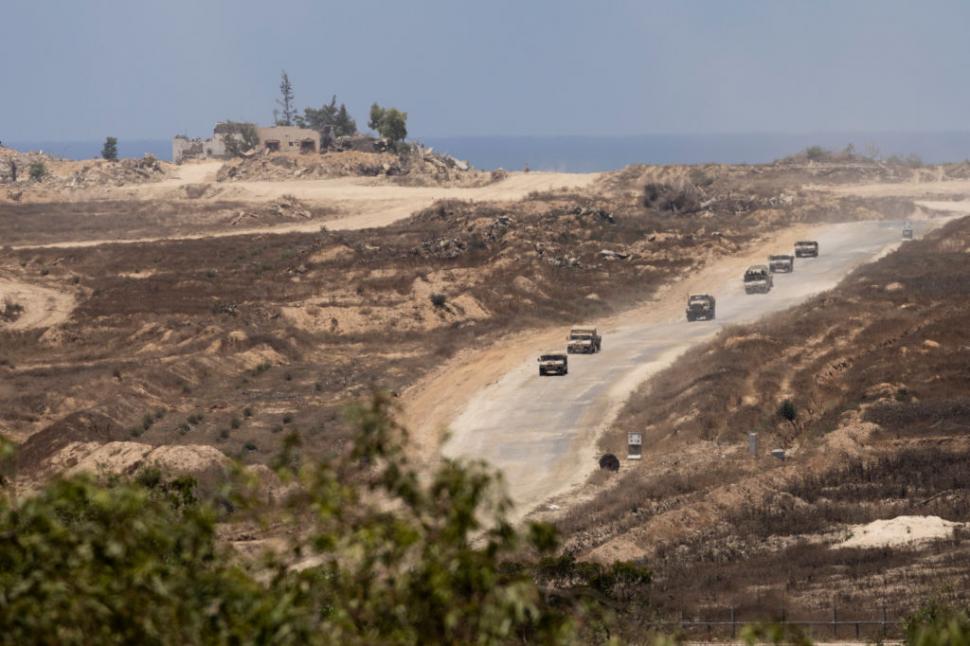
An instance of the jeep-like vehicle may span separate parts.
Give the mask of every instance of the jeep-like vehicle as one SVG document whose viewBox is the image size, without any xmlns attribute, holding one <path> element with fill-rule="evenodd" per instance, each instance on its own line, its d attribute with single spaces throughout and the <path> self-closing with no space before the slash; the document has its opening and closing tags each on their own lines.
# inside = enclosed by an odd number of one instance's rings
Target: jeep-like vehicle
<svg viewBox="0 0 970 646">
<path fill-rule="evenodd" d="M 819 246 L 817 241 L 797 241 L 794 247 L 795 257 L 799 258 L 806 257 L 818 257 L 819 253 Z"/>
<path fill-rule="evenodd" d="M 573 327 L 567 339 L 567 353 L 595 353 L 600 351 L 602 346 L 602 339 L 595 328 L 587 328 Z"/>
<path fill-rule="evenodd" d="M 539 376 L 560 375 L 564 376 L 568 374 L 568 355 L 560 353 L 542 354 L 538 359 L 539 365 Z"/>
<path fill-rule="evenodd" d="M 769 268 L 772 273 L 792 273 L 794 269 L 794 256 L 790 255 L 771 255 L 769 258 Z"/>
<path fill-rule="evenodd" d="M 759 293 L 767 293 L 773 288 L 773 277 L 768 267 L 764 265 L 755 265 L 748 268 L 745 272 L 743 280 L 746 294 Z"/>
<path fill-rule="evenodd" d="M 912 240 L 914 236 L 913 226 L 911 222 L 906 222 L 903 227 L 902 234 L 902 238 L 905 240 Z"/>
<path fill-rule="evenodd" d="M 714 320 L 715 316 L 716 302 L 713 296 L 707 294 L 689 295 L 686 311 L 686 317 L 688 322 L 700 320 Z"/>
</svg>

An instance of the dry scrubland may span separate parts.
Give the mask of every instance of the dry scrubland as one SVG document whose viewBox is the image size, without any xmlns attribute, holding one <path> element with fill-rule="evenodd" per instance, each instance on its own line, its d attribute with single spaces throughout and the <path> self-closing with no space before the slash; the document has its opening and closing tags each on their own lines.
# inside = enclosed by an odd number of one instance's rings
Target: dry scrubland
<svg viewBox="0 0 970 646">
<path fill-rule="evenodd" d="M 24 248 L 5 251 L 0 273 L 12 283 L 65 296 L 64 302 L 48 303 L 49 316 L 31 327 L 12 321 L 0 328 L 0 431 L 24 444 L 19 468 L 24 479 L 37 479 L 65 461 L 53 456 L 70 442 L 89 442 L 69 449 L 75 462 L 107 441 L 132 441 L 146 445 L 208 445 L 248 462 L 269 462 L 290 430 L 301 432 L 307 456 L 341 452 L 347 437 L 340 410 L 375 384 L 399 393 L 463 348 L 484 346 L 510 332 L 605 316 L 646 297 L 671 278 L 738 249 L 761 234 L 797 222 L 897 216 L 912 209 L 904 198 L 869 201 L 801 192 L 793 178 L 808 181 L 804 169 L 782 165 L 765 169 L 638 167 L 608 177 L 591 191 L 539 193 L 514 203 L 443 202 L 385 229 L 176 240 L 70 248 Z M 90 201 L 0 204 L 5 229 L 33 244 L 73 232 L 81 239 L 171 232 L 170 226 L 230 228 L 239 217 L 302 218 L 307 210 L 327 208 L 292 202 L 243 205 L 186 201 Z"/>
<path fill-rule="evenodd" d="M 600 445 L 623 456 L 627 431 L 645 431 L 646 458 L 639 464 L 626 464 L 620 473 L 593 477 L 591 501 L 574 508 L 558 521 L 572 551 L 592 559 L 643 558 L 657 574 L 648 599 L 660 612 L 684 609 L 710 615 L 709 608 L 786 608 L 790 616 L 824 615 L 834 602 L 846 613 L 875 612 L 884 604 L 895 613 L 936 595 L 966 603 L 968 549 L 962 524 L 970 521 L 969 473 L 970 446 L 970 218 L 963 218 L 851 274 L 837 289 L 760 323 L 726 330 L 714 341 L 691 352 L 636 393 Z M 911 546 L 888 546 L 884 540 L 863 537 L 862 525 L 899 516 L 939 517 L 958 524 L 943 540 Z M 896 532 L 874 526 L 886 537 L 915 538 L 921 527 L 941 526 L 932 519 L 916 518 Z M 746 455 L 746 433 L 758 431 L 762 455 L 756 460 Z M 786 448 L 789 458 L 784 464 L 765 454 L 773 448 Z"/>
<path fill-rule="evenodd" d="M 69 175 L 38 186 L 19 182 L 0 204 L 0 225 L 7 235 L 0 265 L 0 367 L 0 433 L 19 443 L 17 482 L 25 487 L 72 468 L 133 473 L 149 464 L 195 476 L 209 492 L 222 480 L 230 455 L 263 475 L 291 432 L 300 433 L 302 458 L 342 454 L 350 438 L 341 410 L 375 385 L 408 397 L 424 376 L 466 360 L 466 350 L 500 346 L 511 333 L 557 327 L 610 315 L 648 299 L 672 279 L 757 243 L 763 236 L 797 223 L 909 217 L 915 209 L 908 197 L 860 197 L 832 189 L 869 182 L 921 182 L 943 185 L 968 176 L 967 164 L 930 169 L 844 160 L 817 164 L 797 159 L 767 166 L 633 167 L 604 176 L 586 189 L 545 191 L 514 201 L 440 201 L 386 228 L 342 231 L 319 227 L 339 214 L 329 202 L 289 198 L 221 200 L 210 192 L 251 181 L 302 186 L 296 174 L 345 173 L 253 161 L 240 178 L 205 178 L 167 187 L 173 168 L 122 189 L 165 188 L 126 200 L 102 188 L 67 187 Z M 595 501 L 559 519 L 572 550 L 585 558 L 640 557 L 658 573 L 648 599 L 630 599 L 631 631 L 655 609 L 785 601 L 791 608 L 823 606 L 823 589 L 843 590 L 848 603 L 868 604 L 878 593 L 898 600 L 942 572 L 959 585 L 960 542 L 935 543 L 930 550 L 836 549 L 791 535 L 821 536 L 850 524 L 910 513 L 964 521 L 959 423 L 966 410 L 965 340 L 958 340 L 964 308 L 968 280 L 965 222 L 854 274 L 840 290 L 758 326 L 723 335 L 713 346 L 691 354 L 633 400 L 603 447 L 615 451 L 625 430 L 646 428 L 654 451 L 638 470 L 593 478 Z M 786 446 L 795 456 L 787 465 L 746 461 L 738 451 L 742 433 L 755 425 L 764 447 Z M 222 537 L 253 553 L 276 529 L 228 528 Z M 282 225 L 311 222 L 313 232 L 218 236 L 252 226 Z M 125 239 L 129 243 L 40 249 L 65 240 Z M 783 398 L 791 397 L 798 415 L 792 423 L 775 416 Z M 401 179 L 384 175 L 366 180 L 402 191 Z M 476 178 L 499 190 L 509 178 Z"/>
</svg>

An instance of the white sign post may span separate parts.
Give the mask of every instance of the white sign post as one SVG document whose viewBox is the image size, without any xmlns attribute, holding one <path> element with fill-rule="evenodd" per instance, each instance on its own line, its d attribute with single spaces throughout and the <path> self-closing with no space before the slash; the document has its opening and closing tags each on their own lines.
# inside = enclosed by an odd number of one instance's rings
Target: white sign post
<svg viewBox="0 0 970 646">
<path fill-rule="evenodd" d="M 627 460 L 640 460 L 642 457 L 642 434 L 639 432 L 630 432 L 628 435 L 628 451 Z"/>
</svg>

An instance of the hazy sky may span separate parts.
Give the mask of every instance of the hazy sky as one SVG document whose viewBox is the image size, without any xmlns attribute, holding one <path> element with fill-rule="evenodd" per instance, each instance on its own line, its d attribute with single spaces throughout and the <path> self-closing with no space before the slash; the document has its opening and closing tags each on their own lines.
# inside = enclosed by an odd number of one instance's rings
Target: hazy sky
<svg viewBox="0 0 970 646">
<path fill-rule="evenodd" d="M 217 119 L 270 121 L 282 68 L 290 73 L 299 106 L 318 105 L 336 93 L 363 126 L 372 100 L 406 109 L 412 135 L 689 133 L 966 130 L 970 114 L 970 2 L 870 0 L 807 1 L 489 0 L 328 1 L 318 0 L 0 0 L 0 140 L 63 140 L 167 137 L 175 133 L 206 134 Z"/>
</svg>

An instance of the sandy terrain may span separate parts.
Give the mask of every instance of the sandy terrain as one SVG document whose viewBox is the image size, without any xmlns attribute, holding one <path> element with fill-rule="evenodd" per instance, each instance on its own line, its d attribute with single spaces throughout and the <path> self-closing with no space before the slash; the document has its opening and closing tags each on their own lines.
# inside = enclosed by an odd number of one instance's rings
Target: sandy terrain
<svg viewBox="0 0 970 646">
<path fill-rule="evenodd" d="M 970 194 L 970 180 L 951 179 L 947 180 L 920 182 L 912 181 L 893 183 L 876 183 L 833 185 L 816 185 L 806 186 L 807 189 L 822 191 L 845 196 L 876 197 L 902 196 L 919 197 L 931 195 L 965 195 Z"/>
<path fill-rule="evenodd" d="M 516 201 L 533 192 L 551 191 L 562 188 L 587 189 L 601 177 L 600 173 L 512 173 L 505 179 L 486 186 L 474 188 L 403 186 L 372 178 L 346 177 L 317 180 L 215 182 L 215 175 L 223 162 L 202 162 L 180 165 L 175 176 L 158 182 L 110 188 L 106 196 L 115 200 L 185 200 L 187 187 L 194 187 L 203 194 L 196 202 L 227 201 L 243 203 L 265 203 L 290 195 L 307 204 L 325 206 L 338 212 L 337 217 L 266 226 L 232 228 L 227 230 L 169 236 L 132 238 L 101 238 L 81 241 L 67 240 L 39 245 L 21 245 L 13 248 L 70 248 L 96 246 L 104 244 L 126 244 L 262 234 L 309 233 L 319 231 L 322 225 L 334 230 L 352 230 L 386 226 L 427 207 L 437 200 L 450 199 L 474 201 Z"/>
<path fill-rule="evenodd" d="M 18 304 L 24 309 L 17 319 L 10 323 L 0 322 L 0 327 L 12 330 L 24 330 L 54 326 L 68 319 L 76 304 L 74 296 L 66 292 L 22 281 L 0 273 L 0 308 L 7 301 Z"/>
<path fill-rule="evenodd" d="M 834 547 L 872 548 L 902 546 L 925 542 L 933 540 L 951 538 L 955 529 L 965 524 L 947 521 L 937 516 L 900 516 L 889 520 L 879 520 L 863 525 L 849 527 L 849 538 L 842 542 L 835 544 Z"/>
<path fill-rule="evenodd" d="M 445 447 L 445 454 L 487 459 L 505 472 L 510 491 L 524 513 L 545 499 L 583 481 L 595 465 L 594 444 L 599 431 L 605 427 L 634 388 L 689 347 L 712 337 L 722 325 L 754 320 L 768 312 L 781 310 L 836 284 L 852 267 L 880 256 L 899 242 L 899 223 L 858 223 L 791 229 L 764 242 L 746 254 L 721 261 L 688 280 L 671 287 L 654 303 L 597 324 L 604 334 L 604 351 L 594 357 L 573 357 L 571 374 L 565 379 L 536 377 L 535 353 L 561 347 L 568 328 L 521 336 L 476 354 L 463 356 L 408 393 L 408 415 L 424 448 L 440 442 L 442 428 L 450 423 L 453 435 Z M 804 238 L 819 239 L 824 253 L 817 261 L 804 261 L 793 276 L 781 276 L 769 296 L 743 296 L 737 278 L 748 263 L 763 261 L 768 252 L 789 248 L 794 240 Z M 683 304 L 688 293 L 711 290 L 712 285 L 719 286 L 718 323 L 699 323 L 687 328 L 681 323 Z"/>
</svg>

